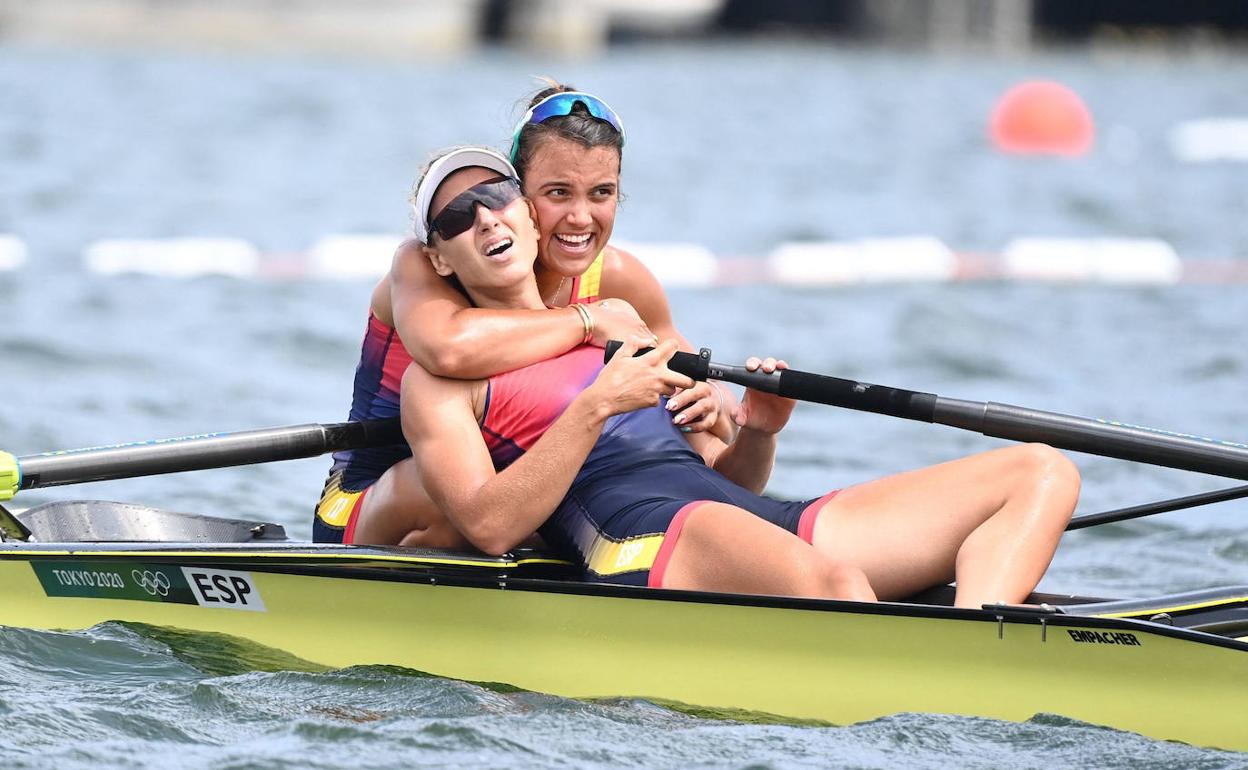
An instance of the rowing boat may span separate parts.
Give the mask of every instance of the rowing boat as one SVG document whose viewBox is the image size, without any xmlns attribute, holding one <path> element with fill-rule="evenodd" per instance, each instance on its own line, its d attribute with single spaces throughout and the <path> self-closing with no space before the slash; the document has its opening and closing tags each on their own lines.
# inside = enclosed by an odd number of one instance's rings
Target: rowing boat
<svg viewBox="0 0 1248 770">
<path fill-rule="evenodd" d="M 903 712 L 956 714 L 1019 721 L 1050 714 L 1201 746 L 1248 750 L 1248 585 L 1139 599 L 1034 594 L 1026 604 L 954 608 L 951 587 L 941 586 L 903 602 L 868 603 L 666 590 L 582 582 L 572 564 L 539 551 L 521 550 L 500 557 L 432 550 L 312 544 L 290 541 L 278 524 L 182 513 L 120 503 L 62 500 L 11 515 L 0 505 L 0 626 L 77 630 L 110 621 L 187 630 L 281 651 L 311 667 L 389 664 L 439 676 L 580 698 L 637 697 L 704 715 L 844 725 Z M 788 370 L 769 380 L 746 384 L 804 398 L 1145 462 L 1248 479 L 1248 446 L 1193 436 L 843 381 Z M 0 500 L 28 488 L 302 457 L 396 440 L 397 426 L 391 421 L 215 434 L 15 458 L 0 452 Z M 1248 495 L 1240 488 L 1076 519 L 1078 527 Z M 720 379 L 738 375 L 702 355 L 698 365 Z"/>
<path fill-rule="evenodd" d="M 226 635 L 280 650 L 317 666 L 389 664 L 444 677 L 499 684 L 576 698 L 638 697 L 701 714 L 846 724 L 902 712 L 949 713 L 1018 721 L 1048 713 L 1196 745 L 1248 751 L 1248 586 L 1129 601 L 1038 594 L 1031 605 L 954 609 L 949 590 L 937 590 L 908 602 L 874 604 L 702 593 L 591 584 L 577 580 L 572 565 L 536 551 L 519 551 L 500 557 L 429 550 L 292 543 L 277 524 L 189 515 L 118 503 L 56 502 L 30 509 L 18 517 L 33 531 L 33 540 L 0 542 L 0 625 L 75 630 L 117 621 Z"/>
</svg>

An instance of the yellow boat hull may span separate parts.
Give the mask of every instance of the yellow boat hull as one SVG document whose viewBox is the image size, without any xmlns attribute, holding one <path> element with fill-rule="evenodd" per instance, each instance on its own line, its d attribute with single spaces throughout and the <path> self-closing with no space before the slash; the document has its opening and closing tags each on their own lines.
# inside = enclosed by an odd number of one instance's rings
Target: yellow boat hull
<svg viewBox="0 0 1248 770">
<path fill-rule="evenodd" d="M 386 663 L 449 678 L 497 683 L 569 697 L 639 697 L 713 713 L 754 712 L 792 720 L 848 724 L 902 712 L 948 713 L 1020 721 L 1048 713 L 1196 745 L 1248 751 L 1248 643 L 1138 620 L 1034 612 L 1023 609 L 972 611 L 925 605 L 792 600 L 603 587 L 568 581 L 523 577 L 549 560 L 413 555 L 387 549 L 186 547 L 76 548 L 0 543 L 0 624 L 24 628 L 76 630 L 113 620 L 228 634 L 328 667 Z"/>
</svg>

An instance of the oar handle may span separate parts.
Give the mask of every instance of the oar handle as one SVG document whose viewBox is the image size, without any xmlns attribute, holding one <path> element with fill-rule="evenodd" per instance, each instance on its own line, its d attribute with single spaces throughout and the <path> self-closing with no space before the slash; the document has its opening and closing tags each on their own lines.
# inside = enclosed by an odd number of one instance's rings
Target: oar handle
<svg viewBox="0 0 1248 770">
<path fill-rule="evenodd" d="M 934 394 L 914 391 L 787 369 L 768 373 L 761 370 L 750 371 L 744 367 L 710 362 L 710 349 L 702 348 L 698 354 L 676 352 L 668 364 L 669 369 L 697 380 L 711 379 L 728 382 L 764 392 L 775 393 L 783 397 L 932 423 L 938 397 Z M 605 360 L 609 362 L 622 344 L 613 340 L 606 344 Z M 637 351 L 636 356 L 646 353 L 654 348 L 645 348 Z"/>
<path fill-rule="evenodd" d="M 774 393 L 784 397 L 925 422 L 932 422 L 937 396 L 933 394 L 874 384 L 794 370 L 779 370 L 770 374 L 757 370 L 751 373 L 743 367 L 712 365 L 712 377 L 752 387 L 754 383 L 774 384 Z M 722 371 L 726 376 L 717 378 L 714 371 Z"/>
<path fill-rule="evenodd" d="M 16 481 L 10 479 L 0 492 L 7 488 L 10 493 L 25 489 L 189 471 L 304 458 L 331 452 L 387 445 L 404 441 L 398 417 L 385 419 L 329 424 L 307 424 L 228 433 L 215 433 L 30 455 L 16 458 Z"/>
</svg>

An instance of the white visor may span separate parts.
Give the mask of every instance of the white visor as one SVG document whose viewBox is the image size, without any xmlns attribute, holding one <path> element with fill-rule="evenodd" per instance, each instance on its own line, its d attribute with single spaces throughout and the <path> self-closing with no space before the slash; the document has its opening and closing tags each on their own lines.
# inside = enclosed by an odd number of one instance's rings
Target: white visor
<svg viewBox="0 0 1248 770">
<path fill-rule="evenodd" d="M 518 174 L 510 162 L 501 154 L 491 149 L 483 147 L 462 147 L 447 152 L 433 162 L 419 184 L 414 197 L 414 235 L 421 243 L 428 244 L 430 234 L 429 207 L 436 190 L 445 179 L 460 169 L 474 167 L 482 167 L 495 171 L 504 176 L 518 179 Z"/>
</svg>

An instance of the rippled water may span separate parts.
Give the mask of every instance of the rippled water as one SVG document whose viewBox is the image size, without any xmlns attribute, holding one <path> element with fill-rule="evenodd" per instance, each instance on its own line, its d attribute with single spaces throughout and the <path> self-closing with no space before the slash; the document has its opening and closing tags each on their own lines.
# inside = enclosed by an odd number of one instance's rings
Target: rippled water
<svg viewBox="0 0 1248 770">
<path fill-rule="evenodd" d="M 0 281 L 0 446 L 17 454 L 138 439 L 344 418 L 369 284 L 93 276 L 78 266 L 82 246 L 102 236 L 233 235 L 273 251 L 297 251 L 328 232 L 393 232 L 405 224 L 403 194 L 426 151 L 451 141 L 500 141 L 531 73 L 551 72 L 610 96 L 630 129 L 621 232 L 635 238 L 704 242 L 724 254 L 760 254 L 783 238 L 930 232 L 959 247 L 993 249 L 1014 235 L 1067 233 L 1165 236 L 1184 256 L 1248 256 L 1248 173 L 1243 166 L 1184 167 L 1165 153 L 1165 130 L 1179 119 L 1248 111 L 1248 64 L 1238 55 L 1047 56 L 1003 63 L 792 46 L 618 49 L 600 61 L 569 63 L 500 54 L 462 61 L 391 64 L 0 48 L 0 230 L 21 234 L 31 246 L 31 263 Z M 8 767 L 374 767 L 438 766 L 1017 767 L 1248 767 L 1245 755 L 1189 748 L 1043 716 L 1022 725 L 931 715 L 903 715 L 847 727 L 750 724 L 691 716 L 639 701 L 584 702 L 486 688 L 381 667 L 326 671 L 271 651 L 236 648 L 228 640 L 108 624 L 79 634 L 0 630 L 0 745 Z M 671 291 L 679 327 L 725 362 L 761 351 L 785 356 L 794 367 L 968 399 L 1000 401 L 1243 441 L 1248 295 L 1234 284 L 1153 287 L 969 283 L 804 290 L 764 286 Z M 1248 582 L 1248 526 L 1242 501 L 1068 534 L 1042 588 L 1125 597 Z M 784 438 L 771 491 L 795 498 L 1002 443 L 945 428 L 803 404 Z M 71 497 L 128 500 L 177 509 L 278 521 L 302 539 L 328 462 L 317 460 L 28 492 L 24 505 Z M 1055 75 L 1079 87 L 1114 138 L 1085 160 L 1055 163 L 997 157 L 984 147 L 981 124 L 994 95 L 1016 78 Z M 1084 513 L 1230 485 L 1213 478 L 1081 456 Z"/>
<path fill-rule="evenodd" d="M 903 714 L 843 728 L 745 723 L 697 718 L 637 700 L 572 701 L 528 692 L 501 691 L 385 667 L 359 667 L 330 671 L 301 670 L 289 661 L 250 657 L 222 659 L 213 639 L 173 638 L 166 632 L 108 624 L 74 635 L 7 630 L 0 637 L 0 708 L 13 728 L 0 741 L 8 767 L 226 767 L 230 768 L 437 767 L 835 767 L 1001 768 L 1061 765 L 1110 768 L 1173 767 L 1230 768 L 1248 766 L 1244 756 L 1162 743 L 1044 714 L 1020 724 L 961 717 Z"/>
</svg>

